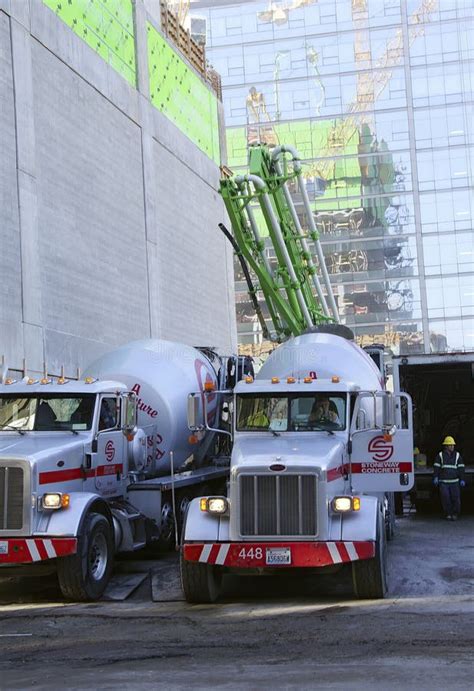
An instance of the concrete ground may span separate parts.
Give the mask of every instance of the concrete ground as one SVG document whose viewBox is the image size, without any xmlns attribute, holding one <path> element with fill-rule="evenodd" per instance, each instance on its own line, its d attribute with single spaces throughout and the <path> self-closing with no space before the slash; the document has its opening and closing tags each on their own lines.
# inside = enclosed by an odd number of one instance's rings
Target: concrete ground
<svg viewBox="0 0 474 691">
<path fill-rule="evenodd" d="M 335 577 L 292 579 L 286 577 L 227 579 L 223 601 L 213 606 L 190 606 L 183 601 L 178 585 L 176 555 L 168 556 L 158 561 L 125 561 L 118 565 L 119 578 L 152 572 L 128 599 L 77 605 L 63 602 L 54 578 L 0 583 L 0 689 L 122 689 L 197 688 L 255 689 L 260 687 L 338 689 L 473 689 L 474 672 L 474 516 L 464 517 L 457 523 L 412 514 L 397 520 L 398 535 L 389 545 L 390 593 L 384 601 L 358 601 L 353 598 L 349 571 Z"/>
</svg>

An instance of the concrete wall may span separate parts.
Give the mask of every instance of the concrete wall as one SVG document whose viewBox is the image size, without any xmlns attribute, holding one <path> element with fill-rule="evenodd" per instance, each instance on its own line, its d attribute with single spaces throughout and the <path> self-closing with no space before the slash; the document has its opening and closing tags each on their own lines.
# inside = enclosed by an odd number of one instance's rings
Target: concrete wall
<svg viewBox="0 0 474 691">
<path fill-rule="evenodd" d="M 236 348 L 232 256 L 216 225 L 225 219 L 225 211 L 218 193 L 219 168 L 154 107 L 148 100 L 146 33 L 147 10 L 140 0 L 136 3 L 138 89 L 134 89 L 38 0 L 0 0 L 0 355 L 4 353 L 10 368 L 19 368 L 25 356 L 29 369 L 39 371 L 45 359 L 50 372 L 57 372 L 63 363 L 70 375 L 103 352 L 132 339 L 154 337 L 201 345 L 214 345 L 226 351 Z"/>
</svg>

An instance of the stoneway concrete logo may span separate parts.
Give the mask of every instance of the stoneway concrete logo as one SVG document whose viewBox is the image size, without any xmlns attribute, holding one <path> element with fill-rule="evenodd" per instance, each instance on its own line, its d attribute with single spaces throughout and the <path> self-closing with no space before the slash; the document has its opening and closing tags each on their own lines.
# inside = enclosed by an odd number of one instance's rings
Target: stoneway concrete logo
<svg viewBox="0 0 474 691">
<path fill-rule="evenodd" d="M 393 445 L 391 441 L 386 441 L 383 436 L 384 435 L 380 435 L 371 439 L 368 445 L 368 450 L 369 454 L 371 454 L 374 461 L 384 462 L 389 460 L 392 456 L 394 451 Z"/>
<path fill-rule="evenodd" d="M 110 440 L 106 443 L 105 448 L 105 453 L 106 459 L 109 463 L 110 462 L 114 459 L 115 453 L 115 449 L 114 444 L 112 440 Z"/>
</svg>

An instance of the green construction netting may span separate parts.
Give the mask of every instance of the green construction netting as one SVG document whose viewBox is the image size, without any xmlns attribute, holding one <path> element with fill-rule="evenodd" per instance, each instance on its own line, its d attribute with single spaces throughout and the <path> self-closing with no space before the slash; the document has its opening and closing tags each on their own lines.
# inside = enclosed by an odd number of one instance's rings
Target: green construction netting
<svg viewBox="0 0 474 691">
<path fill-rule="evenodd" d="M 365 199 L 367 180 L 371 181 L 371 194 L 385 195 L 391 193 L 394 176 L 393 160 L 389 151 L 384 152 L 379 148 L 377 154 L 371 153 L 370 145 L 366 141 L 372 142 L 372 135 L 365 124 L 359 129 L 352 126 L 345 128 L 343 120 L 326 120 L 263 124 L 259 133 L 255 126 L 226 129 L 229 168 L 244 172 L 248 165 L 247 137 L 260 137 L 268 140 L 270 145 L 281 144 L 290 145 L 296 148 L 303 162 L 303 174 L 306 179 L 321 179 L 325 180 L 324 194 L 315 197 L 312 203 L 315 211 L 336 211 L 368 205 L 372 207 L 373 203 Z M 256 207 L 255 214 L 262 237 L 267 237 L 268 233 L 263 216 Z M 379 209 L 371 210 L 383 224 L 383 212 L 386 207 L 385 201 Z M 341 131 L 346 141 L 341 141 L 340 136 Z M 335 140 L 335 133 L 339 135 L 339 141 Z"/>
<path fill-rule="evenodd" d="M 213 93 L 175 51 L 170 46 L 153 26 L 148 22 L 148 48 L 150 91 L 152 103 L 210 158 L 220 165 L 218 111 L 217 98 Z"/>
<path fill-rule="evenodd" d="M 44 4 L 52 10 L 80 37 L 108 63 L 134 86 L 136 85 L 136 65 L 132 0 L 43 0 Z"/>
<path fill-rule="evenodd" d="M 262 141 L 269 137 L 273 139 L 272 143 L 290 145 L 296 148 L 303 160 L 314 159 L 325 154 L 320 153 L 335 145 L 331 138 L 335 129 L 339 126 L 341 121 L 331 120 L 317 121 L 298 121 L 283 123 L 266 124 L 261 127 L 261 137 Z M 245 127 L 226 129 L 229 168 L 247 166 L 247 131 Z M 359 133 L 356 128 L 351 128 L 346 137 L 346 141 L 342 142 L 337 153 L 341 155 L 358 154 Z M 250 125 L 249 136 L 254 129 L 258 137 L 258 127 Z"/>
</svg>

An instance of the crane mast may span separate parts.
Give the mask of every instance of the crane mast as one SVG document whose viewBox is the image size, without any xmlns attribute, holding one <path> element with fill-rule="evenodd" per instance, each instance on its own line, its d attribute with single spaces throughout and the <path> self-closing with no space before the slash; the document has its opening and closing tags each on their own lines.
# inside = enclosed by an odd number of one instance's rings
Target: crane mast
<svg viewBox="0 0 474 691">
<path fill-rule="evenodd" d="M 269 149 L 265 144 L 249 148 L 249 174 L 222 178 L 220 189 L 232 226 L 234 238 L 245 260 L 257 278 L 258 287 L 264 296 L 276 339 L 299 335 L 308 328 L 329 322 L 339 322 L 339 316 L 303 177 L 300 158 L 295 149 L 285 146 Z M 288 187 L 289 181 L 294 181 L 297 185 L 302 198 L 309 231 L 303 229 Z M 265 249 L 265 244 L 255 214 L 255 205 L 259 205 L 276 259 L 276 268 L 272 267 Z M 314 242 L 317 259 L 315 263 L 309 242 Z"/>
</svg>

